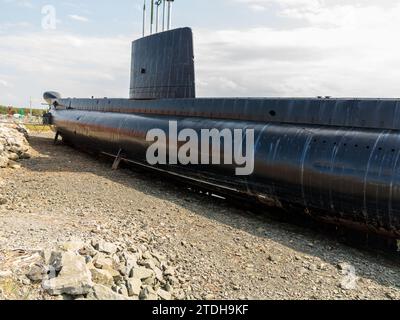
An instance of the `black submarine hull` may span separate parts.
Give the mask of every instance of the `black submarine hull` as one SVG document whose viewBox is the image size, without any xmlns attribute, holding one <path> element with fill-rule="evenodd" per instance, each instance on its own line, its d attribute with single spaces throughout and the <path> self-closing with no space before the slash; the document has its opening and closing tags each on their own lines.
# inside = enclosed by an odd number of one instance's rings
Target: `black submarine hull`
<svg viewBox="0 0 400 320">
<path fill-rule="evenodd" d="M 48 92 L 43 96 L 50 106 L 51 122 L 63 139 L 74 145 L 115 156 L 122 153 L 124 159 L 184 179 L 189 183 L 204 185 L 208 189 L 236 195 L 244 199 L 255 199 L 266 204 L 286 208 L 294 207 L 315 218 L 329 222 L 353 227 L 395 238 L 400 237 L 400 99 L 266 98 L 203 98 L 195 98 L 193 46 L 192 33 L 188 27 L 157 34 L 134 41 L 132 47 L 132 57 L 130 99 L 63 99 L 55 92 Z M 240 176 L 236 174 L 237 166 L 232 164 L 217 165 L 149 164 L 145 155 L 151 143 L 145 139 L 151 129 L 159 129 L 168 134 L 170 122 L 176 122 L 178 131 L 189 128 L 197 132 L 206 129 L 254 129 L 254 170 L 251 175 Z M 166 141 L 174 140 L 169 135 Z"/>
<path fill-rule="evenodd" d="M 388 114 L 397 113 L 400 105 L 396 100 L 256 99 L 197 99 L 146 101 L 115 99 L 60 99 L 58 107 L 51 111 L 53 124 L 64 139 L 75 145 L 116 156 L 121 149 L 124 153 L 124 158 L 149 167 L 205 184 L 211 189 L 217 188 L 236 193 L 244 197 L 251 197 L 267 204 L 283 207 L 293 205 L 303 209 L 308 214 L 327 221 L 361 228 L 389 236 L 398 237 L 400 232 L 400 132 L 392 128 L 396 123 L 392 118 L 383 129 L 381 119 L 375 119 L 376 123 L 366 123 L 366 117 L 371 115 L 363 111 L 368 107 L 380 105 Z M 190 128 L 198 132 L 203 129 L 254 129 L 254 172 L 248 176 L 236 176 L 235 165 L 163 165 L 149 166 L 145 154 L 152 142 L 146 141 L 146 133 L 155 128 L 168 132 L 170 121 L 176 121 L 180 130 Z M 291 111 L 296 104 L 307 107 L 322 109 L 334 105 L 330 110 L 336 110 L 336 115 L 326 119 L 329 124 L 319 119 L 320 124 L 314 124 L 310 113 L 298 114 L 296 119 Z M 350 121 L 341 110 L 352 110 L 351 117 L 358 117 L 358 126 L 345 124 Z M 261 112 L 268 120 L 257 114 L 261 109 L 275 112 Z M 206 111 L 200 115 L 200 110 Z"/>
</svg>

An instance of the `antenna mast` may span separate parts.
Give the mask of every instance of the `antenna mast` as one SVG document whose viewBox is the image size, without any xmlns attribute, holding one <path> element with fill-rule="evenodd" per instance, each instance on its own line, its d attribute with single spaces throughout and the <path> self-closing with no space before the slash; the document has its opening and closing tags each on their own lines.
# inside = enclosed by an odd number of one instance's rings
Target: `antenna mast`
<svg viewBox="0 0 400 320">
<path fill-rule="evenodd" d="M 145 36 L 145 32 L 146 16 L 146 0 L 144 0 L 143 11 L 143 27 L 142 35 L 143 37 Z"/>
<path fill-rule="evenodd" d="M 150 35 L 153 34 L 154 28 L 153 29 L 154 23 L 154 5 L 156 6 L 155 15 L 156 21 L 155 32 L 158 33 L 160 28 L 159 29 L 160 21 L 160 8 L 161 4 L 163 5 L 162 12 L 162 31 L 169 30 L 171 29 L 172 21 L 172 3 L 175 0 L 151 0 L 150 25 Z M 142 36 L 145 37 L 146 33 L 146 0 L 144 0 L 143 9 L 143 27 Z"/>
<path fill-rule="evenodd" d="M 162 31 L 165 31 L 165 22 L 166 6 L 166 1 L 164 0 L 163 3 L 163 10 L 162 25 Z"/>
<path fill-rule="evenodd" d="M 156 10 L 156 33 L 158 33 L 159 29 L 159 6 L 161 5 L 162 1 L 163 0 L 157 0 L 156 2 L 155 0 Z"/>
<path fill-rule="evenodd" d="M 154 0 L 151 0 L 151 15 L 150 30 L 150 34 L 153 34 L 153 30 L 154 18 Z"/>
<path fill-rule="evenodd" d="M 168 17 L 167 26 L 167 30 L 170 30 L 171 26 L 172 18 L 172 2 L 175 0 L 166 0 L 168 3 Z"/>
</svg>

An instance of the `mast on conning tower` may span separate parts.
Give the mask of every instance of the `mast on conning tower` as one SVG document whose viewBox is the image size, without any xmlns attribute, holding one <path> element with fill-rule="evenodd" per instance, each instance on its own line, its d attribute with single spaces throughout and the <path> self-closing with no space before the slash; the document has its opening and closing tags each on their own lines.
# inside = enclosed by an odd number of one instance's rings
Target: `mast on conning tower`
<svg viewBox="0 0 400 320">
<path fill-rule="evenodd" d="M 167 26 L 167 30 L 170 30 L 171 29 L 172 19 L 172 2 L 174 2 L 174 0 L 164 0 L 168 2 L 168 15 Z"/>
<path fill-rule="evenodd" d="M 159 29 L 159 8 L 163 1 L 161 0 L 157 0 L 156 2 L 155 0 L 156 10 L 156 33 L 158 33 Z"/>
<path fill-rule="evenodd" d="M 153 0 L 151 0 L 151 13 L 150 22 L 151 20 L 150 25 L 150 35 L 153 34 L 154 17 L 154 9 L 155 1 Z"/>
<path fill-rule="evenodd" d="M 150 0 L 150 35 L 154 33 L 154 18 L 155 20 L 155 33 L 157 33 L 161 30 L 163 31 L 171 29 L 172 23 L 172 5 L 175 0 Z M 146 27 L 147 5 L 147 0 L 144 0 L 143 9 L 143 25 L 142 36 L 144 37 L 146 34 Z M 162 28 L 160 28 L 160 7 L 162 4 Z M 153 7 L 156 6 L 156 8 Z"/>
<path fill-rule="evenodd" d="M 142 34 L 143 38 L 145 36 L 145 32 L 146 16 L 146 0 L 144 0 L 143 11 L 143 19 Z"/>
</svg>

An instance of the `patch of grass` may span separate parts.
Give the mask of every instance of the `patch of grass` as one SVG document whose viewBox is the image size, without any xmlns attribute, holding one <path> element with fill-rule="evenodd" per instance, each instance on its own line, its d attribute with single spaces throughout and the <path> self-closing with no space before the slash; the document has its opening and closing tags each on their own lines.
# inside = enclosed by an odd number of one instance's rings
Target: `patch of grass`
<svg viewBox="0 0 400 320">
<path fill-rule="evenodd" d="M 14 279 L 6 278 L 8 279 L 3 279 L 0 283 L 0 288 L 2 289 L 3 293 L 6 298 L 11 299 L 18 297 L 18 291 L 19 287 L 16 281 L 12 280 Z"/>
<path fill-rule="evenodd" d="M 45 125 L 36 125 L 26 124 L 25 126 L 29 131 L 36 132 L 51 131 L 51 126 Z"/>
<path fill-rule="evenodd" d="M 22 113 L 26 115 L 30 114 L 30 109 L 28 108 L 10 107 L 8 107 L 0 105 L 0 114 L 5 114 L 5 115 L 10 113 L 13 114 L 18 113 Z M 45 111 L 46 110 L 40 109 L 32 109 L 32 115 L 35 116 L 42 116 Z"/>
<path fill-rule="evenodd" d="M 36 293 L 40 290 L 36 287 L 35 287 L 23 285 L 14 279 L 10 278 L 0 280 L 0 289 L 2 290 L 3 294 L 3 295 L 2 299 L 17 300 L 31 300 L 35 297 L 35 293 Z"/>
</svg>

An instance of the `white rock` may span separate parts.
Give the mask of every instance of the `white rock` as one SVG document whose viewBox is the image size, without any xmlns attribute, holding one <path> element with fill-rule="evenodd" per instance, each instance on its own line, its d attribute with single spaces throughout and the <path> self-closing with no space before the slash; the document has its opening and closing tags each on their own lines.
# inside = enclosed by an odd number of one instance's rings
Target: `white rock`
<svg viewBox="0 0 400 320">
<path fill-rule="evenodd" d="M 39 264 L 34 264 L 26 275 L 31 281 L 35 282 L 39 282 L 46 278 L 47 276 L 47 271 L 46 267 L 41 264 L 37 263 Z"/>
<path fill-rule="evenodd" d="M 99 241 L 94 245 L 95 249 L 99 251 L 110 255 L 116 253 L 118 248 L 115 244 L 109 242 L 103 241 Z"/>
<path fill-rule="evenodd" d="M 136 296 L 138 297 L 140 295 L 141 289 L 142 284 L 140 280 L 135 278 L 132 278 L 127 280 L 127 287 L 129 296 Z"/>
<path fill-rule="evenodd" d="M 143 267 L 140 267 L 132 269 L 130 276 L 130 278 L 135 278 L 140 280 L 144 280 L 150 278 L 154 276 L 154 272 L 151 270 Z"/>
<path fill-rule="evenodd" d="M 122 295 L 116 293 L 109 288 L 106 287 L 101 285 L 96 284 L 95 286 L 94 284 L 93 290 L 90 294 L 89 292 L 87 299 L 90 300 L 107 300 L 111 301 L 112 300 L 130 300 L 129 298 Z"/>
<path fill-rule="evenodd" d="M 124 296 L 129 296 L 128 290 L 126 286 L 122 284 L 120 289 L 118 293 L 123 295 Z"/>
<path fill-rule="evenodd" d="M 43 282 L 43 287 L 50 295 L 57 295 L 66 294 L 75 296 L 78 295 L 83 295 L 89 293 L 93 285 L 90 272 L 86 265 L 85 260 L 83 257 L 71 252 L 67 252 L 62 254 L 62 267 L 61 271 L 57 277 Z"/>
<path fill-rule="evenodd" d="M 0 157 L 0 168 L 6 168 L 8 165 L 9 161 L 8 157 L 5 156 L 7 155 L 1 154 Z"/>
<path fill-rule="evenodd" d="M 141 291 L 139 297 L 142 300 L 152 300 L 150 301 L 158 300 L 158 296 L 156 292 L 153 290 L 151 286 L 145 286 Z"/>
<path fill-rule="evenodd" d="M 12 276 L 12 272 L 10 271 L 1 271 L 0 269 L 0 278 L 7 278 Z"/>
<path fill-rule="evenodd" d="M 85 256 L 95 257 L 98 253 L 93 247 L 89 245 L 86 245 L 79 249 L 79 254 Z"/>
<path fill-rule="evenodd" d="M 104 253 L 100 253 L 96 255 L 94 259 L 94 264 L 96 268 L 103 269 L 112 269 L 114 264 L 112 258 L 103 254 Z"/>
<path fill-rule="evenodd" d="M 98 284 L 100 284 L 111 288 L 111 287 L 114 283 L 114 279 L 112 274 L 108 270 L 104 270 L 95 268 L 92 268 L 90 269 L 92 277 L 92 281 Z"/>
<path fill-rule="evenodd" d="M 157 267 L 156 266 L 153 270 L 155 274 L 157 280 L 161 282 L 164 280 L 162 271 Z"/>
<path fill-rule="evenodd" d="M 77 240 L 75 241 L 70 241 L 62 244 L 61 247 L 62 250 L 67 251 L 77 252 L 84 247 L 85 247 L 85 243 L 81 241 Z"/>
<path fill-rule="evenodd" d="M 16 161 L 21 158 L 26 158 L 29 153 L 29 146 L 25 136 L 24 135 L 27 131 L 21 126 L 10 123 L 11 124 L 0 124 L 0 168 L 6 168 L 9 164 L 9 160 Z M 13 165 L 14 169 L 18 167 L 18 165 Z"/>
<path fill-rule="evenodd" d="M 168 292 L 164 290 L 160 289 L 157 291 L 157 295 L 163 300 L 171 300 L 172 298 L 171 294 Z"/>
<path fill-rule="evenodd" d="M 174 276 L 175 274 L 175 269 L 171 267 L 167 267 L 164 272 L 164 275 L 167 276 Z"/>
</svg>

